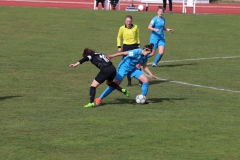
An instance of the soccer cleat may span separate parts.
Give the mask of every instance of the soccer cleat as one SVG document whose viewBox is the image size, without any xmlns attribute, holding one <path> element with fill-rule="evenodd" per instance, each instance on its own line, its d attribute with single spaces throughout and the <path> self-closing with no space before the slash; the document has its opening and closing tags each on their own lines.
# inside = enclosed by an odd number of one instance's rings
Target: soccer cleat
<svg viewBox="0 0 240 160">
<path fill-rule="evenodd" d="M 171 14 L 174 12 L 170 11 L 170 15 Z"/>
<path fill-rule="evenodd" d="M 94 107 L 96 105 L 93 103 L 89 103 L 83 107 L 87 108 Z"/>
<path fill-rule="evenodd" d="M 147 97 L 144 104 L 149 104 L 148 98 Z"/>
<path fill-rule="evenodd" d="M 158 66 L 154 64 L 153 63 L 152 67 L 159 68 L 159 66 Z"/>
<path fill-rule="evenodd" d="M 102 99 L 100 97 L 95 99 L 95 103 L 97 106 L 101 104 Z"/>
<path fill-rule="evenodd" d="M 140 79 L 138 84 L 141 88 L 143 82 L 141 82 Z"/>
<path fill-rule="evenodd" d="M 122 91 L 128 98 L 130 95 L 130 94 L 126 89 L 122 89 Z"/>
</svg>

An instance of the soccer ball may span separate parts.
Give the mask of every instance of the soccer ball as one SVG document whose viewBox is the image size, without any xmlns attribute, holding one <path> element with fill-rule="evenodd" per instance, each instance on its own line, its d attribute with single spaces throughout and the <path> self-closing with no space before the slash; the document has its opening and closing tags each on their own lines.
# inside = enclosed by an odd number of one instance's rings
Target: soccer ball
<svg viewBox="0 0 240 160">
<path fill-rule="evenodd" d="M 145 96 L 141 94 L 140 94 L 136 96 L 136 102 L 139 104 L 144 104 L 146 101 L 146 96 Z"/>
<path fill-rule="evenodd" d="M 139 12 L 140 11 L 143 11 L 144 10 L 144 6 L 140 4 L 138 7 Z"/>
</svg>

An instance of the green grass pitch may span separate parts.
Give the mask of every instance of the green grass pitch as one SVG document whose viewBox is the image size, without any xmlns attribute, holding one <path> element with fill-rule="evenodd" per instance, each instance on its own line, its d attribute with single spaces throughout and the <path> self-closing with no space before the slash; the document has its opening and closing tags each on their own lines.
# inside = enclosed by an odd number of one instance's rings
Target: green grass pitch
<svg viewBox="0 0 240 160">
<path fill-rule="evenodd" d="M 154 103 L 150 105 L 139 105 L 135 103 L 135 96 L 141 92 L 137 80 L 133 80 L 133 87 L 127 88 L 131 94 L 130 99 L 115 91 L 103 101 L 103 105 L 93 108 L 82 107 L 89 102 L 89 86 L 99 70 L 88 62 L 73 69 L 68 67 L 70 63 L 76 63 L 82 56 L 82 51 L 86 46 L 108 55 L 117 52 L 116 39 L 119 27 L 124 24 L 124 19 L 127 14 L 132 14 L 134 22 L 140 27 L 141 46 L 148 44 L 150 32 L 147 28 L 150 21 L 157 13 L 152 12 L 98 11 L 88 10 L 44 8 L 6 7 L 0 7 L 0 160 L 13 160 L 41 160 L 148 160 L 240 160 L 240 76 L 239 37 L 240 15 L 221 15 L 165 14 L 166 26 L 174 29 L 176 33 L 166 33 L 166 49 L 158 70 L 149 66 L 150 70 L 161 79 L 168 79 L 168 81 L 150 79 L 150 86 L 147 98 Z M 100 95 L 107 86 L 103 84 L 97 90 L 96 96 Z M 121 57 L 112 60 L 116 67 L 120 61 Z M 122 82 L 122 87 L 126 87 L 126 79 Z M 152 57 L 149 62 L 153 61 Z"/>
</svg>

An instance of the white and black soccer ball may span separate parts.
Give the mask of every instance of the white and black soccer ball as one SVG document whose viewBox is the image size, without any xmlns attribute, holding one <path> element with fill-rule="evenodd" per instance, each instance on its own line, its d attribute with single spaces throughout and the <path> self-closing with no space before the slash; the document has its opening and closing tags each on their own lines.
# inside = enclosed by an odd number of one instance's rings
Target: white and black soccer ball
<svg viewBox="0 0 240 160">
<path fill-rule="evenodd" d="M 143 11 L 144 9 L 144 7 L 141 3 L 138 7 L 139 12 L 140 11 Z"/>
<path fill-rule="evenodd" d="M 145 96 L 141 94 L 140 94 L 136 96 L 136 103 L 140 104 L 144 104 L 146 101 L 146 96 Z"/>
</svg>

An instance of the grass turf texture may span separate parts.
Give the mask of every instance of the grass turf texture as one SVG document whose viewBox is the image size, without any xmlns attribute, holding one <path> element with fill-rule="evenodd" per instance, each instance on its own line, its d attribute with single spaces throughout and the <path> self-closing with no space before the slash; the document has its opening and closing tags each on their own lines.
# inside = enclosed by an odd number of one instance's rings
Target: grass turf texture
<svg viewBox="0 0 240 160">
<path fill-rule="evenodd" d="M 0 65 L 1 71 L 0 88 L 0 159 L 71 159 L 94 160 L 101 159 L 118 160 L 175 159 L 210 159 L 240 159 L 240 141 L 239 137 L 240 129 L 240 118 L 239 113 L 240 93 L 221 91 L 167 82 L 150 80 L 150 87 L 148 97 L 154 103 L 150 105 L 139 105 L 135 104 L 135 98 L 140 92 L 137 80 L 133 80 L 134 86 L 128 88 L 131 94 L 130 99 L 115 91 L 103 101 L 103 105 L 95 108 L 83 108 L 89 101 L 89 87 L 98 70 L 90 63 L 83 64 L 74 69 L 68 68 L 69 64 L 77 62 L 81 58 L 84 47 L 89 47 L 108 55 L 117 51 L 116 38 L 119 27 L 124 24 L 124 18 L 126 14 L 132 14 L 140 29 L 141 45 L 148 44 L 150 32 L 147 28 L 149 22 L 156 13 L 79 10 L 42 8 L 6 7 L 0 7 Z M 175 30 L 174 34 L 166 33 L 167 43 L 165 54 L 161 61 L 172 60 L 234 56 L 239 56 L 239 40 L 240 34 L 237 30 L 240 24 L 240 17 L 236 15 L 215 15 L 165 14 L 166 26 Z M 178 81 L 240 91 L 240 57 L 237 58 L 171 62 L 167 63 L 160 63 L 160 69 L 150 67 L 151 71 L 159 77 Z M 107 87 L 104 83 L 97 90 L 97 97 Z M 116 67 L 121 59 L 121 57 L 112 60 Z M 121 85 L 126 87 L 126 78 Z M 153 61 L 152 57 L 149 62 Z"/>
</svg>

